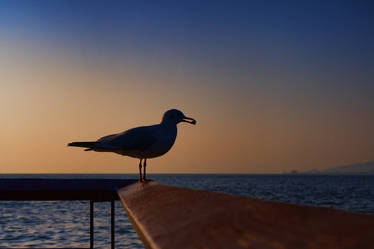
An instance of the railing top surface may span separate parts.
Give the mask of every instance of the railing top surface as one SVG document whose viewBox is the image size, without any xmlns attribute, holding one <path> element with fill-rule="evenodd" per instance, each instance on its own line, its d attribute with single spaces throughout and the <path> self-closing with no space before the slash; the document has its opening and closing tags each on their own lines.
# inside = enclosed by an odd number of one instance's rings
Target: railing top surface
<svg viewBox="0 0 374 249">
<path fill-rule="evenodd" d="M 323 208 L 260 200 L 253 198 L 168 186 L 151 182 L 146 184 L 137 183 L 119 190 L 120 199 L 142 240 L 147 248 L 158 249 L 169 249 L 177 248 L 182 249 L 199 248 L 203 249 L 234 248 L 256 248 L 260 249 L 281 248 L 315 249 L 320 248 L 352 248 L 371 248 L 374 243 L 374 237 L 372 233 L 374 228 L 374 216 Z"/>
<path fill-rule="evenodd" d="M 9 178 L 5 179 L 0 179 L 0 200 L 78 200 L 82 200 L 105 201 L 116 200 L 118 199 L 117 190 L 136 182 L 138 180 L 126 179 L 55 179 L 47 178 L 49 179 L 25 178 Z"/>
</svg>

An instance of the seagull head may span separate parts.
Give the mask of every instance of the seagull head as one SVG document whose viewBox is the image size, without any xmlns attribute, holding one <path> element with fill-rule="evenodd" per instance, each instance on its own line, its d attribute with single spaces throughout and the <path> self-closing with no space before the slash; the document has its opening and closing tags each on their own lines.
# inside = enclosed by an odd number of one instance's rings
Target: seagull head
<svg viewBox="0 0 374 249">
<path fill-rule="evenodd" d="M 196 124 L 196 120 L 192 118 L 188 117 L 187 117 L 180 111 L 176 109 L 172 109 L 165 112 L 162 119 L 162 123 L 168 123 L 177 124 L 181 122 L 186 122 L 194 125 Z"/>
</svg>

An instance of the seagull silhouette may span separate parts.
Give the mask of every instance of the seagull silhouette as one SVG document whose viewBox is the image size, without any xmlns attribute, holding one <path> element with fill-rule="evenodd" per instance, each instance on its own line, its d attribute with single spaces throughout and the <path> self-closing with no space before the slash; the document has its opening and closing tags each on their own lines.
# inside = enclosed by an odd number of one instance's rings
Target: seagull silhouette
<svg viewBox="0 0 374 249">
<path fill-rule="evenodd" d="M 96 141 L 84 142 L 73 142 L 68 144 L 68 146 L 82 147 L 86 148 L 85 151 L 108 152 L 113 152 L 122 155 L 140 159 L 139 166 L 139 181 L 147 181 L 146 176 L 146 163 L 147 159 L 161 156 L 168 152 L 174 144 L 177 134 L 177 124 L 181 122 L 185 122 L 196 125 L 196 120 L 186 116 L 180 111 L 176 109 L 171 109 L 164 113 L 161 123 L 155 125 L 138 127 L 127 130 L 121 133 L 104 136 Z M 144 172 L 142 176 L 142 160 Z"/>
</svg>

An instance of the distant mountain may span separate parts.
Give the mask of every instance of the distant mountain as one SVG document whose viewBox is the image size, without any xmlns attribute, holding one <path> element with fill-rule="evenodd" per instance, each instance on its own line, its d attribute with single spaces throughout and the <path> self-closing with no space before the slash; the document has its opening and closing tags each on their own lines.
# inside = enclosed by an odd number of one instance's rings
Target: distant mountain
<svg viewBox="0 0 374 249">
<path fill-rule="evenodd" d="M 354 164 L 346 165 L 339 166 L 320 171 L 315 169 L 308 171 L 302 173 L 307 174 L 374 174 L 374 161 L 369 161 L 367 162 Z"/>
<path fill-rule="evenodd" d="M 340 174 L 374 174 L 374 161 L 369 161 L 369 162 L 353 164 L 340 166 L 324 170 L 323 172 L 325 173 Z"/>
</svg>

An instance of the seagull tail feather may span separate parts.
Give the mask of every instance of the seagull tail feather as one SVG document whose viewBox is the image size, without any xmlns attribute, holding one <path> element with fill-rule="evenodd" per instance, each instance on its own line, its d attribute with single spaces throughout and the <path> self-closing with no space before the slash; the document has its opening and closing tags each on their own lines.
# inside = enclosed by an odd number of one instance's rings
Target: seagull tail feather
<svg viewBox="0 0 374 249">
<path fill-rule="evenodd" d="M 93 150 L 96 146 L 97 142 L 71 142 L 73 143 L 69 143 L 68 146 L 80 147 L 89 148 L 84 151 Z"/>
</svg>

